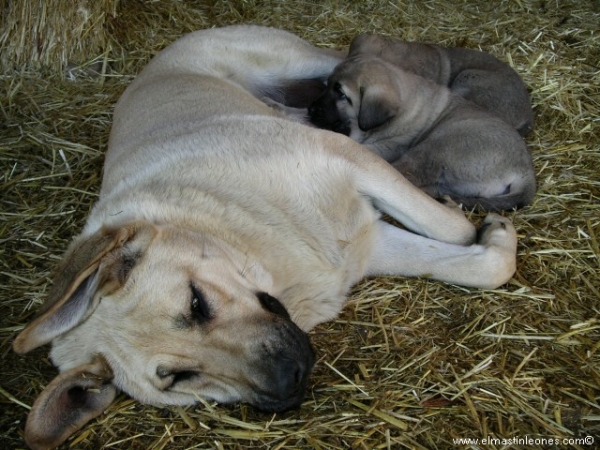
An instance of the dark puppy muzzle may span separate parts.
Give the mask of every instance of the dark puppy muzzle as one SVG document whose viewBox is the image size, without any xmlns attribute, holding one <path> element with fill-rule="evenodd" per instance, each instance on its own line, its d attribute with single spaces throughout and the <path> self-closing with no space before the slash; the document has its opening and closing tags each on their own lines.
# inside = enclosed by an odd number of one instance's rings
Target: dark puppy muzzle
<svg viewBox="0 0 600 450">
<path fill-rule="evenodd" d="M 309 106 L 308 111 L 309 118 L 312 124 L 319 128 L 329 130 L 349 136 L 351 131 L 349 121 L 341 116 L 337 107 L 336 100 L 327 92 L 326 92 L 316 100 Z"/>
</svg>

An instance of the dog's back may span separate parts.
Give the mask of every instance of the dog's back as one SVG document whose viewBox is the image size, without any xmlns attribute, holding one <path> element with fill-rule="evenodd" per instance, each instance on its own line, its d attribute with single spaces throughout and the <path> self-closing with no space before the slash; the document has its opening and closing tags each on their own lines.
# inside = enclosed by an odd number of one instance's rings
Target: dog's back
<svg viewBox="0 0 600 450">
<path fill-rule="evenodd" d="M 186 124 L 193 122 L 196 126 L 225 114 L 224 107 L 233 114 L 249 116 L 258 115 L 274 116 L 274 111 L 259 100 L 266 96 L 278 101 L 309 102 L 305 97 L 318 96 L 320 84 L 324 82 L 333 69 L 343 59 L 343 53 L 325 49 L 317 49 L 298 37 L 282 30 L 249 25 L 218 29 L 201 30 L 186 35 L 156 55 L 131 84 L 120 99 L 115 110 L 108 151 L 106 155 L 102 194 L 106 193 L 117 183 L 127 177 L 127 161 L 133 162 L 133 167 L 144 166 L 143 156 L 137 156 L 137 149 L 145 148 L 143 144 L 158 137 L 162 139 L 187 133 Z M 196 88 L 201 78 L 203 89 Z M 140 164 L 135 164 L 136 158 L 140 158 Z"/>
</svg>

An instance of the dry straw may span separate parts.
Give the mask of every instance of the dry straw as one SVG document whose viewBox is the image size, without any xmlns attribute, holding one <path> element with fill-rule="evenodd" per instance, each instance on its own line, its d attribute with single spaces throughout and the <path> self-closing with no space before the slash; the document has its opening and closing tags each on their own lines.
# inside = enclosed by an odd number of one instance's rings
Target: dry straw
<svg viewBox="0 0 600 450">
<path fill-rule="evenodd" d="M 22 448 L 22 429 L 27 410 L 38 393 L 55 374 L 43 348 L 23 357 L 14 355 L 9 345 L 43 300 L 52 270 L 71 237 L 80 229 L 98 191 L 113 105 L 126 85 L 152 55 L 184 33 L 199 28 L 249 22 L 285 28 L 320 46 L 343 47 L 359 32 L 376 32 L 408 39 L 479 48 L 492 53 L 514 66 L 531 90 L 537 116 L 536 128 L 527 140 L 534 157 L 539 191 L 533 206 L 511 215 L 519 232 L 518 271 L 509 283 L 496 291 L 466 289 L 430 281 L 389 278 L 368 279 L 356 287 L 342 316 L 311 333 L 319 358 L 306 401 L 300 410 L 274 416 L 261 414 L 244 405 L 224 406 L 202 403 L 195 407 L 163 409 L 141 405 L 124 396 L 63 446 L 68 449 L 227 449 L 250 448 L 293 449 L 455 448 L 453 438 L 574 438 L 600 435 L 600 176 L 600 3 L 596 1 L 396 1 L 281 1 L 1 0 L 0 61 L 2 65 L 0 107 L 0 304 L 1 384 L 0 449 Z M 465 448 L 509 448 L 498 442 Z M 536 443 L 525 448 L 550 448 Z M 568 448 L 592 448 L 578 443 Z"/>
</svg>

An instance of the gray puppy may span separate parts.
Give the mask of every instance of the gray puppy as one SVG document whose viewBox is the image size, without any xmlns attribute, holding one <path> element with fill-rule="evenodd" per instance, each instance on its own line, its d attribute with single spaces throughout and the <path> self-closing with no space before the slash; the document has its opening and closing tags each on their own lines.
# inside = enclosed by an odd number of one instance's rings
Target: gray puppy
<svg viewBox="0 0 600 450">
<path fill-rule="evenodd" d="M 510 66 L 487 53 L 470 49 L 454 47 L 443 47 L 431 44 L 403 41 L 398 39 L 362 34 L 353 39 L 349 51 L 349 56 L 366 55 L 378 57 L 398 67 L 448 87 L 455 93 L 471 101 L 490 112 L 498 115 L 517 129 L 522 136 L 526 136 L 533 128 L 534 116 L 528 92 L 521 78 Z"/>
<path fill-rule="evenodd" d="M 316 126 L 345 134 L 368 147 L 389 162 L 415 185 L 433 197 L 449 196 L 464 207 L 495 211 L 519 208 L 531 203 L 536 190 L 534 171 L 530 154 L 523 139 L 511 125 L 469 101 L 455 94 L 446 87 L 399 68 L 379 58 L 362 56 L 355 56 L 347 59 L 338 65 L 329 78 L 326 92 L 309 107 L 310 120 Z"/>
</svg>

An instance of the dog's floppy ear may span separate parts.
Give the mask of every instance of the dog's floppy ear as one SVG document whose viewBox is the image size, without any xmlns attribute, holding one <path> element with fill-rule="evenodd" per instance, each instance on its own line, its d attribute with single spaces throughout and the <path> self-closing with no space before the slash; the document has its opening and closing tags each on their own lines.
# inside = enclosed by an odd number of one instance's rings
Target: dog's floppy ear
<svg viewBox="0 0 600 450">
<path fill-rule="evenodd" d="M 350 44 L 348 54 L 348 58 L 351 58 L 360 55 L 379 56 L 377 55 L 380 45 L 381 40 L 378 35 L 363 34 L 359 34 L 354 37 Z"/>
<path fill-rule="evenodd" d="M 372 85 L 367 87 L 361 87 L 360 91 L 361 97 L 361 102 L 358 115 L 358 122 L 359 128 L 363 131 L 367 131 L 382 125 L 393 118 L 398 113 L 399 107 L 399 103 L 388 94 L 382 87 L 376 85 Z"/>
<path fill-rule="evenodd" d="M 25 428 L 25 441 L 29 447 L 35 450 L 44 450 L 56 447 L 91 420 L 101 414 L 112 402 L 117 394 L 117 390 L 111 382 L 113 374 L 101 358 L 96 358 L 91 364 L 83 365 L 59 374 L 43 391 L 34 403 L 28 416 Z"/>
<path fill-rule="evenodd" d="M 13 343 L 14 350 L 18 353 L 25 353 L 49 342 L 56 337 L 68 331 L 86 319 L 94 311 L 101 294 L 105 295 L 115 291 L 125 283 L 130 272 L 156 232 L 151 225 L 134 224 L 115 229 L 103 229 L 89 237 L 76 239 L 71 246 L 61 264 L 53 286 L 48 294 L 48 298 L 35 319 L 19 334 Z"/>
</svg>

